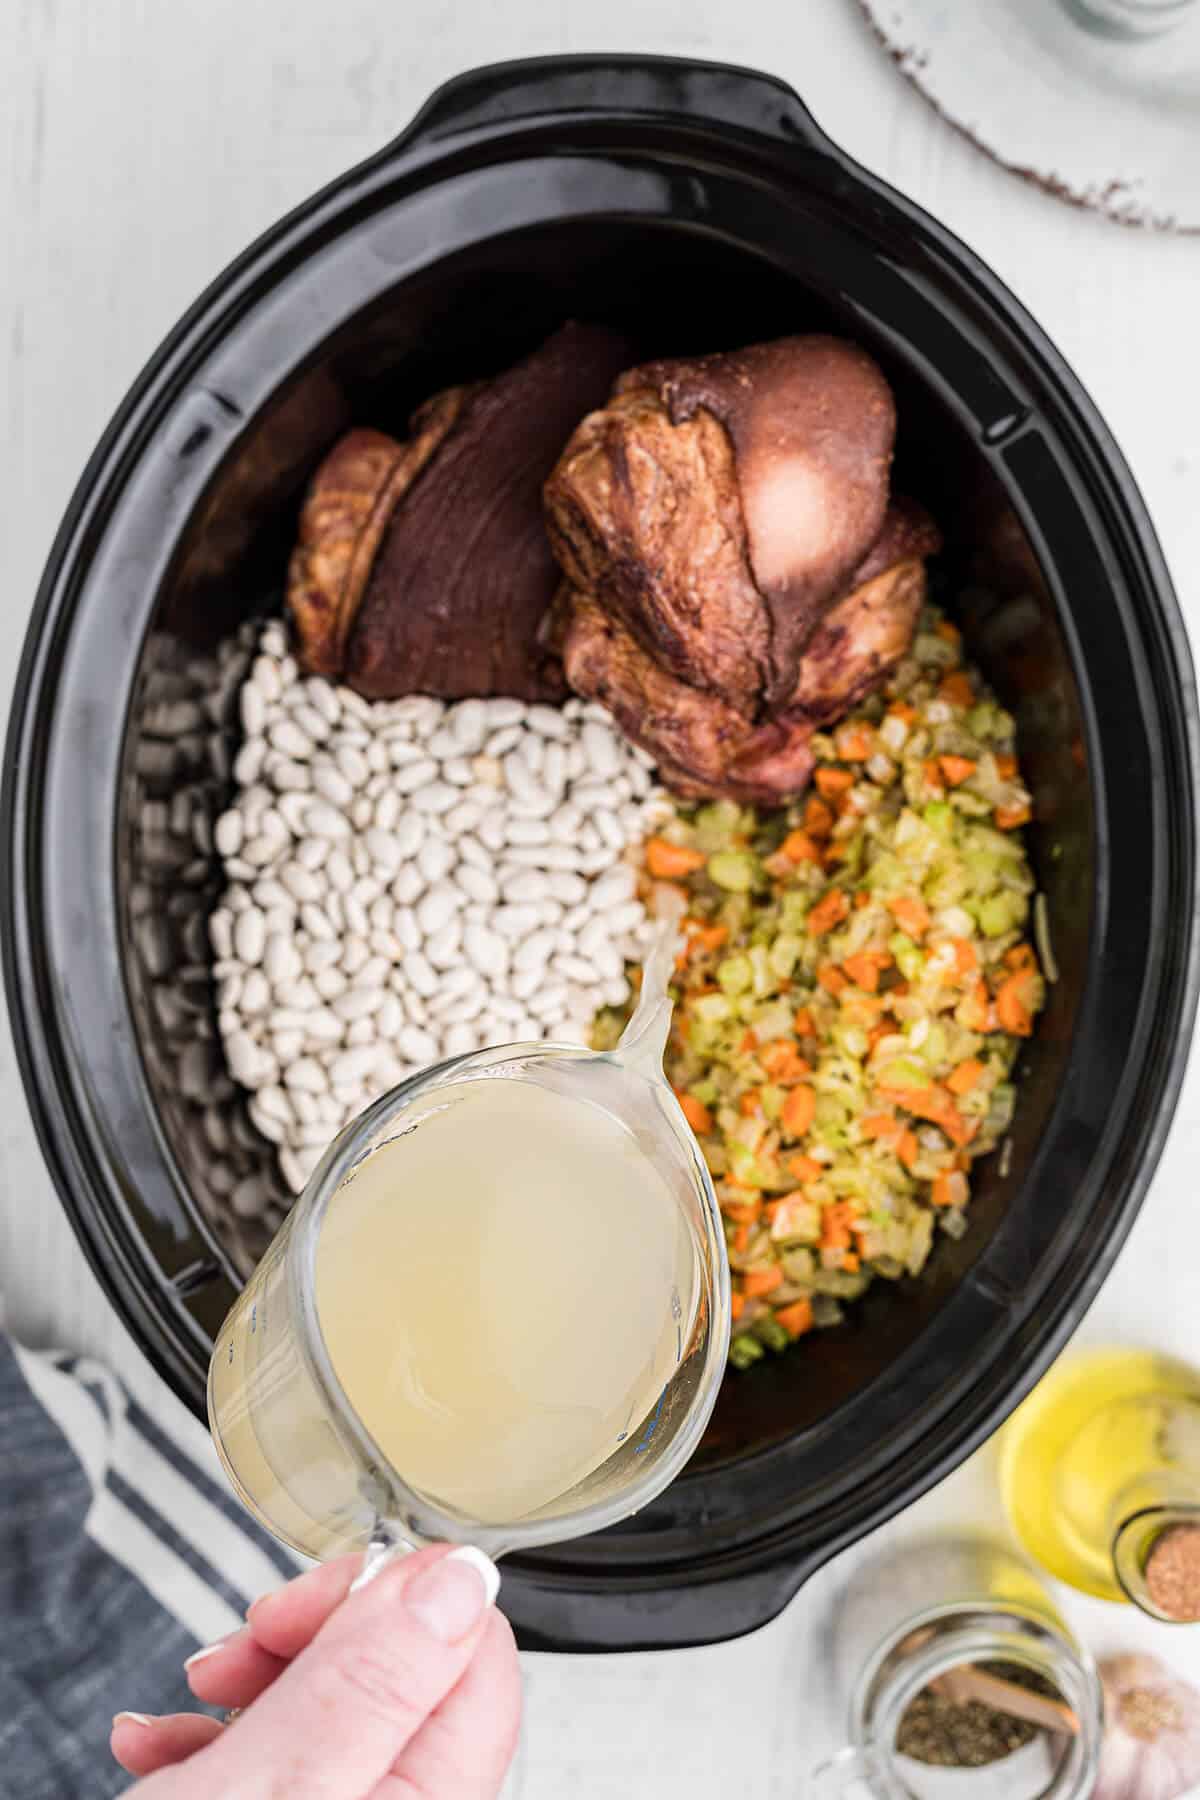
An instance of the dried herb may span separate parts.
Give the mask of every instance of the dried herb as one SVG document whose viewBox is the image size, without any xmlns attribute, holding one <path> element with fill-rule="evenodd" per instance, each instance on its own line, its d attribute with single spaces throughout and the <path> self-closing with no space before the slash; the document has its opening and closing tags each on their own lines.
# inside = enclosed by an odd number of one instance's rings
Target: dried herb
<svg viewBox="0 0 1200 1800">
<path fill-rule="evenodd" d="M 926 1687 L 909 1705 L 897 1729 L 896 1751 L 922 1763 L 943 1767 L 978 1768 L 1003 1759 L 1041 1735 L 1039 1727 L 975 1700 L 964 1703 L 948 1699 Z M 1045 1677 L 1015 1664 L 999 1661 L 978 1664 L 982 1671 L 1051 1699 L 1061 1699 L 1058 1690 Z"/>
</svg>

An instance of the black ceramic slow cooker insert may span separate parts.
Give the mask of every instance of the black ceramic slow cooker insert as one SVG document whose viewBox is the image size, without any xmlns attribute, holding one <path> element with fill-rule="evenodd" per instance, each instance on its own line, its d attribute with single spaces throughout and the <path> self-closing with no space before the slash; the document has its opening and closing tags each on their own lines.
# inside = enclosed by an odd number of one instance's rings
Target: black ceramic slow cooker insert
<svg viewBox="0 0 1200 1800">
<path fill-rule="evenodd" d="M 1030 849 L 1049 910 L 1059 977 L 1027 1055 L 1006 1174 L 995 1157 L 981 1171 L 966 1239 L 944 1243 L 918 1280 L 869 1295 L 849 1323 L 727 1382 L 703 1449 L 685 1476 L 643 1514 L 600 1536 L 511 1559 L 504 1599 L 526 1645 L 584 1649 L 689 1644 L 743 1633 L 774 1615 L 817 1565 L 942 1477 L 995 1427 L 1060 1347 L 1109 1271 L 1154 1168 L 1177 1091 L 1196 997 L 1196 694 L 1181 622 L 1158 545 L 1128 470 L 1079 383 L 1014 299 L 958 240 L 831 145 L 787 86 L 738 69 L 647 59 L 585 58 L 486 69 L 441 89 L 404 136 L 284 219 L 227 270 L 174 330 L 135 385 L 85 471 L 51 554 L 25 651 L 5 765 L 5 964 L 21 1065 L 47 1159 L 77 1234 L 113 1301 L 164 1378 L 200 1413 L 209 1348 L 238 1280 L 234 1260 L 211 1224 L 227 1203 L 226 1152 L 267 1171 L 273 1151 L 248 1125 L 216 1056 L 204 918 L 221 879 L 201 826 L 186 870 L 160 864 L 145 805 L 190 783 L 213 813 L 226 801 L 220 775 L 197 775 L 214 736 L 213 651 L 249 615 L 274 611 L 305 480 L 349 422 L 399 428 L 412 405 L 440 386 L 503 367 L 568 316 L 619 324 L 648 356 L 729 347 L 784 333 L 826 328 L 859 339 L 885 365 L 900 407 L 897 485 L 928 503 L 948 536 L 941 574 L 976 658 L 1016 716 L 1037 812 Z"/>
</svg>

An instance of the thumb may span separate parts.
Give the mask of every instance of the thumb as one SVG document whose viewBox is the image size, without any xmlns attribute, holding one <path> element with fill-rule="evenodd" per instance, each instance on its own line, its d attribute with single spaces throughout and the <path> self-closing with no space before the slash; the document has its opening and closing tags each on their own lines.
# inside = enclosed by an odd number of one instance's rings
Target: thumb
<svg viewBox="0 0 1200 1800">
<path fill-rule="evenodd" d="M 197 1780 L 197 1796 L 229 1792 L 253 1800 L 286 1794 L 289 1800 L 351 1800 L 368 1795 L 392 1767 L 426 1719 L 459 1682 L 479 1643 L 500 1580 L 493 1564 L 478 1550 L 437 1548 L 386 1565 L 368 1585 L 347 1595 L 311 1642 L 220 1741 L 185 1765 Z"/>
</svg>

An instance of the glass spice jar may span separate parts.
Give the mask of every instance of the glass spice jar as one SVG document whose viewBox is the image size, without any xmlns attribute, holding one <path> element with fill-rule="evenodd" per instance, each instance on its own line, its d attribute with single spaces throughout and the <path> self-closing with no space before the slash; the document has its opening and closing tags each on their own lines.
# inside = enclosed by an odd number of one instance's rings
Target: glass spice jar
<svg viewBox="0 0 1200 1800">
<path fill-rule="evenodd" d="M 966 1535 L 914 1543 L 886 1553 L 859 1571 L 839 1601 L 833 1632 L 832 1676 L 848 1725 L 849 1745 L 811 1773 L 809 1800 L 861 1795 L 883 1800 L 1060 1800 L 1084 1800 L 1094 1782 L 1102 1733 L 1102 1693 L 1095 1665 L 1059 1615 L 1033 1569 L 1005 1545 L 985 1536 Z M 1049 1709 L 1070 1725 L 1037 1731 L 1023 1746 L 976 1766 L 934 1766 L 904 1753 L 915 1734 L 902 1731 L 914 1702 L 981 1670 L 1055 1697 Z"/>
</svg>

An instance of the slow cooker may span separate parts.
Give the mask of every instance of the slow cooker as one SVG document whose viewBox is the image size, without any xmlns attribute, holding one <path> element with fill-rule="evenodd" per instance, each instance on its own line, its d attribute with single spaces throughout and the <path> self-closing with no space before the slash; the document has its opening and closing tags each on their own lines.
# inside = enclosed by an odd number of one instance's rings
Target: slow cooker
<svg viewBox="0 0 1200 1800">
<path fill-rule="evenodd" d="M 246 1120 L 216 1049 L 205 917 L 221 882 L 210 826 L 229 794 L 231 644 L 245 619 L 278 610 L 286 556 L 307 477 L 350 421 L 394 428 L 437 387 L 504 366 L 569 316 L 619 324 L 647 355 L 711 350 L 811 328 L 846 333 L 878 356 L 896 389 L 900 422 L 896 483 L 933 509 L 948 539 L 939 579 L 988 678 L 1015 713 L 1037 812 L 1029 847 L 1046 904 L 1058 977 L 1021 1067 L 1020 1107 L 1005 1155 L 982 1166 L 966 1238 L 944 1242 L 920 1279 L 871 1291 L 850 1322 L 727 1382 L 703 1448 L 685 1475 L 644 1513 L 601 1535 L 511 1559 L 504 1600 L 526 1646 L 588 1650 L 697 1644 L 743 1633 L 772 1618 L 823 1560 L 915 1498 L 990 1433 L 1057 1352 L 1099 1288 L 1140 1205 L 1174 1107 L 1196 1000 L 1196 713 L 1193 671 L 1164 560 L 1131 475 L 1087 395 L 1036 324 L 963 244 L 830 143 L 788 86 L 742 69 L 646 58 L 586 57 L 515 64 L 466 75 L 438 92 L 403 136 L 286 217 L 224 272 L 178 324 L 136 382 L 81 477 L 43 577 L 21 669 L 4 770 L 4 959 L 19 1057 L 46 1158 L 80 1241 L 116 1307 L 162 1376 L 199 1414 L 210 1345 L 254 1246 L 230 1211 L 231 1169 L 270 1170 L 273 1151 Z M 189 851 L 165 855 L 163 830 L 190 833 Z"/>
</svg>

